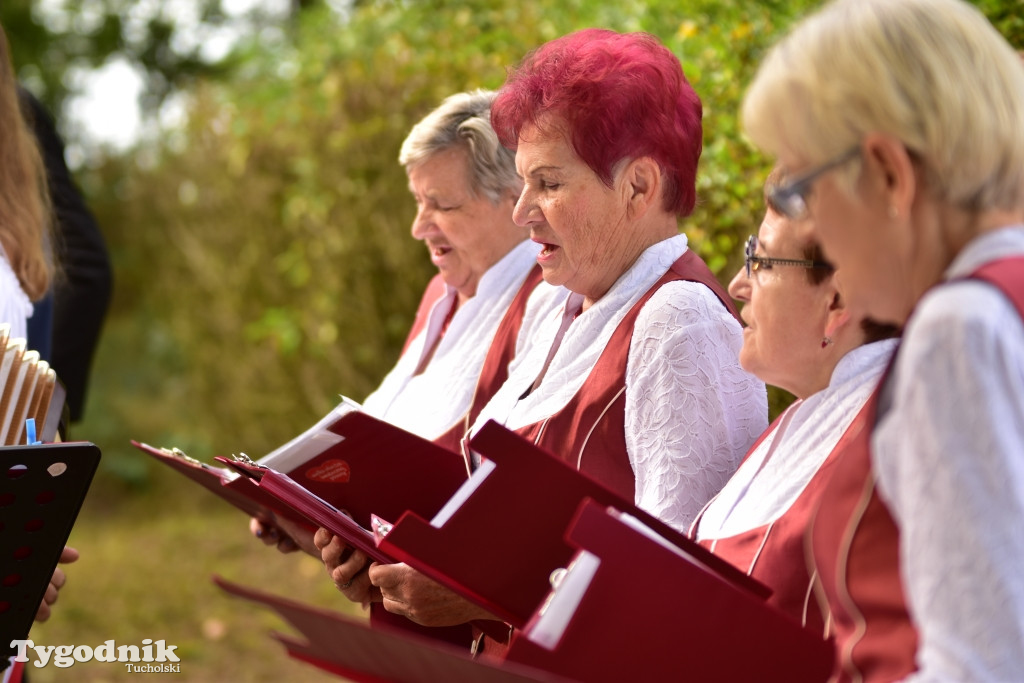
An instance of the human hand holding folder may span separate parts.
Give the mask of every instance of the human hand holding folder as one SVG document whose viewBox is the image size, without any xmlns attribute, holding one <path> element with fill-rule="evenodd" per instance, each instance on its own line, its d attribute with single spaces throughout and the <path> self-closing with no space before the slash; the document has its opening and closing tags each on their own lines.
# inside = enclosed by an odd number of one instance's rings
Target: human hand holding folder
<svg viewBox="0 0 1024 683">
<path fill-rule="evenodd" d="M 381 590 L 371 584 L 368 573 L 371 561 L 367 555 L 358 549 L 353 550 L 340 538 L 324 528 L 319 528 L 315 534 L 313 543 L 320 549 L 321 557 L 328 574 L 338 589 L 351 601 L 362 605 L 366 609 L 371 602 L 382 602 Z"/>
<path fill-rule="evenodd" d="M 493 621 L 498 619 L 489 612 L 404 563 L 386 565 L 374 564 L 368 569 L 369 581 L 380 591 L 384 608 L 389 612 L 405 617 L 422 626 L 439 627 L 464 624 L 477 620 Z"/>
</svg>

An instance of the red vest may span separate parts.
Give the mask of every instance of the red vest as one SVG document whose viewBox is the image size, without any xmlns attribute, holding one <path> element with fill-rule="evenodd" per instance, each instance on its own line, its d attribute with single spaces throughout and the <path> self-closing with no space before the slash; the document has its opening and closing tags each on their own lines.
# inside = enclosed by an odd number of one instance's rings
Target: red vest
<svg viewBox="0 0 1024 683">
<path fill-rule="evenodd" d="M 402 356 L 406 353 L 410 344 L 425 327 L 434 304 L 445 296 L 446 290 L 445 282 L 440 274 L 433 277 L 428 284 L 423 294 L 412 324 L 402 349 Z"/>
<path fill-rule="evenodd" d="M 529 272 L 509 306 L 495 333 L 481 369 L 474 392 L 470 407 L 465 416 L 444 434 L 433 441 L 455 452 L 461 452 L 461 441 L 483 408 L 508 378 L 508 366 L 515 356 L 516 344 L 529 298 L 542 279 L 542 270 L 538 263 Z"/>
<path fill-rule="evenodd" d="M 739 317 L 730 298 L 703 261 L 689 248 L 630 310 L 618 326 L 594 368 L 576 395 L 560 411 L 540 422 L 515 430 L 627 499 L 633 500 L 635 491 L 634 474 L 629 461 L 625 440 L 625 378 L 628 355 L 635 321 L 644 305 L 664 283 L 679 280 L 698 282 L 710 288 L 734 316 Z M 481 655 L 489 659 L 503 659 L 508 646 L 508 627 L 498 622 L 477 622 L 476 648 Z M 487 637 L 480 638 L 482 630 Z"/>
<path fill-rule="evenodd" d="M 767 602 L 792 617 L 814 633 L 825 635 L 825 622 L 812 594 L 814 579 L 806 557 L 805 544 L 806 529 L 831 475 L 839 455 L 853 439 L 858 418 L 855 418 L 792 505 L 774 521 L 731 537 L 701 540 L 700 544 L 772 589 L 772 593 Z M 748 452 L 748 457 L 775 428 L 766 431 Z"/>
<path fill-rule="evenodd" d="M 433 442 L 459 453 L 461 439 L 483 407 L 507 378 L 509 365 L 515 354 L 516 343 L 529 297 L 542 279 L 540 265 L 535 265 L 528 273 L 500 323 L 486 355 L 469 410 L 464 417 Z M 376 603 L 371 606 L 370 614 L 371 624 L 376 627 L 382 624 L 468 648 L 473 642 L 473 630 L 467 624 L 439 628 L 421 626 L 402 616 L 389 613 Z M 432 306 L 445 292 L 441 276 L 436 276 L 429 285 L 422 300 L 405 346 L 425 327 Z"/>
<path fill-rule="evenodd" d="M 889 681 L 903 678 L 916 670 L 918 635 L 907 608 L 900 574 L 899 555 L 899 530 L 878 493 L 871 460 L 870 437 L 876 421 L 879 396 L 888 372 L 848 431 L 852 439 L 841 455 L 808 530 L 813 557 L 820 580 L 821 596 L 830 612 L 837 650 L 835 678 L 840 681 Z M 1004 292 L 1024 319 L 1024 256 L 993 262 L 976 271 L 971 277 L 989 282 Z"/>
<path fill-rule="evenodd" d="M 700 283 L 710 288 L 729 311 L 739 318 L 731 299 L 712 273 L 696 253 L 688 249 L 630 310 L 619 324 L 590 374 L 574 397 L 559 411 L 540 422 L 520 428 L 517 432 L 625 498 L 633 500 L 635 491 L 635 478 L 627 453 L 625 437 L 625 380 L 628 355 L 635 322 L 642 308 L 660 287 L 668 282 L 682 280 Z"/>
</svg>

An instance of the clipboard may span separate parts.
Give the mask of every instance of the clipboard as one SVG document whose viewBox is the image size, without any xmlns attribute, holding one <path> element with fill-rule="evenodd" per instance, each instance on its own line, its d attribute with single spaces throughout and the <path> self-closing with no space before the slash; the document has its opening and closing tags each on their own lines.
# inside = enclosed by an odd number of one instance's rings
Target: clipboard
<svg viewBox="0 0 1024 683">
<path fill-rule="evenodd" d="M 396 519 L 408 509 L 429 516 L 435 514 L 468 477 L 466 462 L 463 456 L 362 412 L 356 404 L 346 400 L 307 431 L 254 463 L 286 475 L 314 495 L 340 510 L 345 510 L 360 527 L 369 528 L 374 513 L 388 519 Z M 275 510 L 275 503 L 260 489 L 243 480 L 236 482 L 235 472 L 205 464 L 178 452 L 182 457 L 174 457 L 174 449 L 159 449 L 133 441 L 133 445 L 202 485 L 252 516 L 266 515 L 267 510 Z M 231 462 L 221 457 L 219 462 Z"/>
<path fill-rule="evenodd" d="M 761 600 L 771 594 L 769 589 L 646 512 L 498 423 L 489 421 L 472 440 L 469 446 L 486 460 L 431 522 L 411 511 L 402 515 L 379 543 L 380 549 L 480 606 L 517 628 L 524 628 L 550 590 L 549 577 L 554 570 L 567 566 L 575 551 L 563 537 L 582 501 L 589 498 L 632 514 L 670 542 L 681 547 L 735 585 Z"/>
<path fill-rule="evenodd" d="M 237 460 L 232 461 L 218 456 L 217 460 L 223 462 L 241 474 L 250 485 L 256 487 L 274 500 L 275 508 L 300 519 L 306 527 L 322 527 L 344 540 L 348 545 L 362 551 L 374 561 L 390 564 L 396 560 L 378 548 L 373 532 L 361 526 L 346 514 L 310 492 L 286 475 L 256 464 Z M 371 525 L 379 528 L 386 523 L 372 515 Z"/>
<path fill-rule="evenodd" d="M 670 545 L 634 518 L 591 501 L 584 502 L 566 537 L 578 549 L 570 566 L 526 628 L 511 643 L 507 660 L 584 680 L 609 683 L 627 680 L 761 681 L 767 678 L 796 682 L 818 683 L 831 677 L 834 658 L 834 645 L 805 629 L 792 618 L 693 561 L 685 550 Z"/>
<path fill-rule="evenodd" d="M 359 682 L 430 683 L 522 683 L 540 681 L 546 683 L 565 683 L 565 679 L 549 673 L 510 663 L 494 663 L 473 659 L 467 649 L 460 649 L 445 643 L 384 626 L 372 628 L 364 622 L 354 620 L 334 612 L 314 607 L 245 587 L 215 576 L 213 582 L 230 594 L 242 599 L 266 606 L 278 613 L 304 637 L 299 638 L 274 632 L 270 636 L 283 644 L 291 656 L 330 672 Z"/>
<path fill-rule="evenodd" d="M 212 466 L 190 457 L 177 449 L 158 448 L 132 440 L 132 445 L 187 477 L 249 515 L 266 522 L 273 522 L 276 517 L 282 516 L 302 526 L 309 527 L 309 523 L 304 517 L 286 509 L 272 496 L 255 487 L 237 473 L 226 468 Z"/>
<path fill-rule="evenodd" d="M 26 638 L 99 463 L 101 452 L 94 444 L 85 441 L 53 444 L 0 447 L 0 559 L 0 650 L 0 658 L 6 659 L 16 653 L 10 642 Z"/>
</svg>

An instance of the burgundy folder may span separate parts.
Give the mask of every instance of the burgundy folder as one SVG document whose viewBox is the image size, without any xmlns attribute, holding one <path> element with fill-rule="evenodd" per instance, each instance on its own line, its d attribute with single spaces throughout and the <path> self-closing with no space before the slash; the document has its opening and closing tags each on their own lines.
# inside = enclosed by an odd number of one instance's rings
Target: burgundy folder
<svg viewBox="0 0 1024 683">
<path fill-rule="evenodd" d="M 405 513 L 378 543 L 383 552 L 406 563 L 518 628 L 524 627 L 548 593 L 551 572 L 568 564 L 574 552 L 564 536 L 581 502 L 588 498 L 631 514 L 754 597 L 764 599 L 771 591 L 728 563 L 608 489 L 498 423 L 488 422 L 471 441 L 470 447 L 487 460 L 455 498 L 449 508 L 456 508 L 447 519 L 430 521 L 412 511 Z M 476 488 L 456 506 L 456 502 L 477 482 Z"/>
<path fill-rule="evenodd" d="M 518 683 L 533 681 L 557 683 L 565 679 L 549 673 L 510 663 L 496 663 L 472 659 L 467 649 L 461 650 L 451 645 L 403 631 L 382 626 L 371 629 L 365 622 L 357 621 L 334 612 L 306 605 L 235 584 L 219 577 L 214 577 L 215 583 L 230 594 L 269 607 L 277 612 L 303 635 L 303 639 L 277 633 L 271 635 L 284 645 L 291 656 L 353 681 L 379 683 L 386 681 L 397 683 Z"/>
<path fill-rule="evenodd" d="M 698 562 L 684 550 L 629 525 L 621 512 L 586 500 L 566 538 L 578 549 L 572 565 L 524 630 L 514 637 L 507 660 L 572 678 L 596 682 L 689 680 L 694 681 L 764 681 L 817 682 L 827 680 L 832 671 L 834 653 L 832 643 L 808 631 L 790 617 Z"/>
</svg>

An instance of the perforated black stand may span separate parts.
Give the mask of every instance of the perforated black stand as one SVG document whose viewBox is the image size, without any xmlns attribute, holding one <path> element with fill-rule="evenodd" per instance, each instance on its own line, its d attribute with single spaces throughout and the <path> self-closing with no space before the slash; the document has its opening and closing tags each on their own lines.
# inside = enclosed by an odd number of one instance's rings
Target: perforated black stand
<svg viewBox="0 0 1024 683">
<path fill-rule="evenodd" d="M 0 447 L 0 660 L 5 660 L 16 652 L 10 641 L 25 639 L 94 475 L 100 459 L 100 450 L 92 443 L 78 442 L 46 445 Z"/>
</svg>

